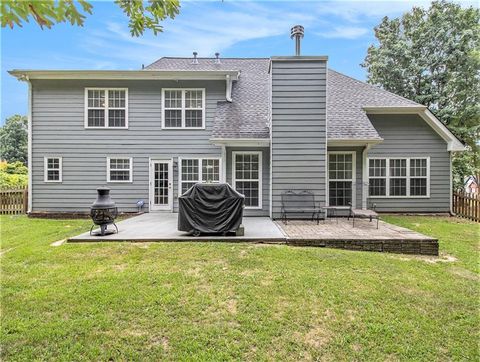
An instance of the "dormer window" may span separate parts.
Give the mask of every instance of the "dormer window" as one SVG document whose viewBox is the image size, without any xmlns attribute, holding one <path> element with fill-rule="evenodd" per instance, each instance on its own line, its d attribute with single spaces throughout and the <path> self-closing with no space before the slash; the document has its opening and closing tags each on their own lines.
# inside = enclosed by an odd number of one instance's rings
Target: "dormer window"
<svg viewBox="0 0 480 362">
<path fill-rule="evenodd" d="M 162 89 L 163 111 L 163 117 L 162 128 L 167 129 L 205 129 L 205 89 L 177 89 Z"/>
</svg>

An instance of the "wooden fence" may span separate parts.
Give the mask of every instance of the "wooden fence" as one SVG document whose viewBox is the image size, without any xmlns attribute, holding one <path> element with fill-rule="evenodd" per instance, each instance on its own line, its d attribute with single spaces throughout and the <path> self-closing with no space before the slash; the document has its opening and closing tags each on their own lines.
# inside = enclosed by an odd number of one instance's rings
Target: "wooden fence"
<svg viewBox="0 0 480 362">
<path fill-rule="evenodd" d="M 28 191 L 27 187 L 22 189 L 16 189 L 4 190 L 0 189 L 0 214 L 19 214 L 26 213 L 28 209 Z"/>
<path fill-rule="evenodd" d="M 469 194 L 462 192 L 453 192 L 453 210 L 456 215 L 460 217 L 466 218 L 480 223 L 480 194 Z"/>
</svg>

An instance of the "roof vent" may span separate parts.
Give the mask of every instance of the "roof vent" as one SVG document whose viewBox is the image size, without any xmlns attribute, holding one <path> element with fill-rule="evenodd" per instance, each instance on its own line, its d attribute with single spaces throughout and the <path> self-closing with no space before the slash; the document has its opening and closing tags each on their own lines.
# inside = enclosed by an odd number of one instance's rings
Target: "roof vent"
<svg viewBox="0 0 480 362">
<path fill-rule="evenodd" d="M 197 52 L 193 52 L 193 55 L 192 64 L 199 64 L 197 57 L 198 53 Z"/>
<path fill-rule="evenodd" d="M 221 64 L 220 58 L 219 57 L 220 53 L 216 52 L 215 55 L 215 64 Z"/>
<path fill-rule="evenodd" d="M 300 25 L 296 25 L 291 28 L 291 37 L 292 39 L 295 38 L 295 54 L 296 56 L 300 56 L 300 46 L 301 40 L 304 36 L 304 27 Z"/>
</svg>

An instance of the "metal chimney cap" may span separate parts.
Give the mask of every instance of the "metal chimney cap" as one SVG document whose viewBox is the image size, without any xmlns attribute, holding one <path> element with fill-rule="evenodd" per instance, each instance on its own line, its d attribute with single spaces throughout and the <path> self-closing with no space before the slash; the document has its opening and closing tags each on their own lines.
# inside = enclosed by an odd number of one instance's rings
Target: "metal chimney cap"
<svg viewBox="0 0 480 362">
<path fill-rule="evenodd" d="M 291 28 L 291 38 L 293 38 L 297 36 L 303 38 L 304 36 L 304 27 L 301 25 L 296 25 Z"/>
<path fill-rule="evenodd" d="M 219 56 L 220 54 L 221 53 L 217 52 L 215 54 L 215 64 L 219 64 L 221 63 L 220 60 Z"/>
</svg>

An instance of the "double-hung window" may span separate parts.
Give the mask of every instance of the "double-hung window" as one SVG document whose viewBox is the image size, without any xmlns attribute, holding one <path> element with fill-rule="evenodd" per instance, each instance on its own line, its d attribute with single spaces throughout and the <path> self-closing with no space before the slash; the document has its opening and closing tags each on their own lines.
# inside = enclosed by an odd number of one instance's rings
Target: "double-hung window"
<svg viewBox="0 0 480 362">
<path fill-rule="evenodd" d="M 386 194 L 387 177 L 386 174 L 386 159 L 369 159 L 369 192 L 370 196 L 381 196 Z"/>
<path fill-rule="evenodd" d="M 180 168 L 179 173 L 179 184 L 180 194 L 184 193 L 191 187 L 197 183 L 220 183 L 220 158 L 181 158 L 179 161 Z"/>
<path fill-rule="evenodd" d="M 85 103 L 86 107 L 85 116 L 85 128 L 128 128 L 128 90 L 125 88 L 85 88 Z"/>
<path fill-rule="evenodd" d="M 132 158 L 107 158 L 107 182 L 132 182 L 132 177 L 133 165 Z"/>
<path fill-rule="evenodd" d="M 390 196 L 407 196 L 407 159 L 389 159 L 389 192 Z"/>
<path fill-rule="evenodd" d="M 233 183 L 234 189 L 245 196 L 245 206 L 248 208 L 262 208 L 262 156 L 261 152 L 233 152 Z"/>
<path fill-rule="evenodd" d="M 163 129 L 203 129 L 205 122 L 205 89 L 162 89 L 163 109 Z"/>
<path fill-rule="evenodd" d="M 368 163 L 369 171 L 369 197 L 429 197 L 429 158 L 370 158 Z"/>
<path fill-rule="evenodd" d="M 354 195 L 355 175 L 354 171 L 355 159 L 355 154 L 352 152 L 330 152 L 328 155 L 328 180 L 329 206 L 347 206 L 354 201 Z"/>
<path fill-rule="evenodd" d="M 47 182 L 62 182 L 62 158 L 60 157 L 45 157 L 44 160 L 44 181 Z"/>
<path fill-rule="evenodd" d="M 427 159 L 423 158 L 424 159 L 410 159 L 410 183 L 409 188 L 410 192 L 410 196 L 426 196 L 428 193 L 427 187 L 428 181 L 428 175 Z"/>
</svg>

